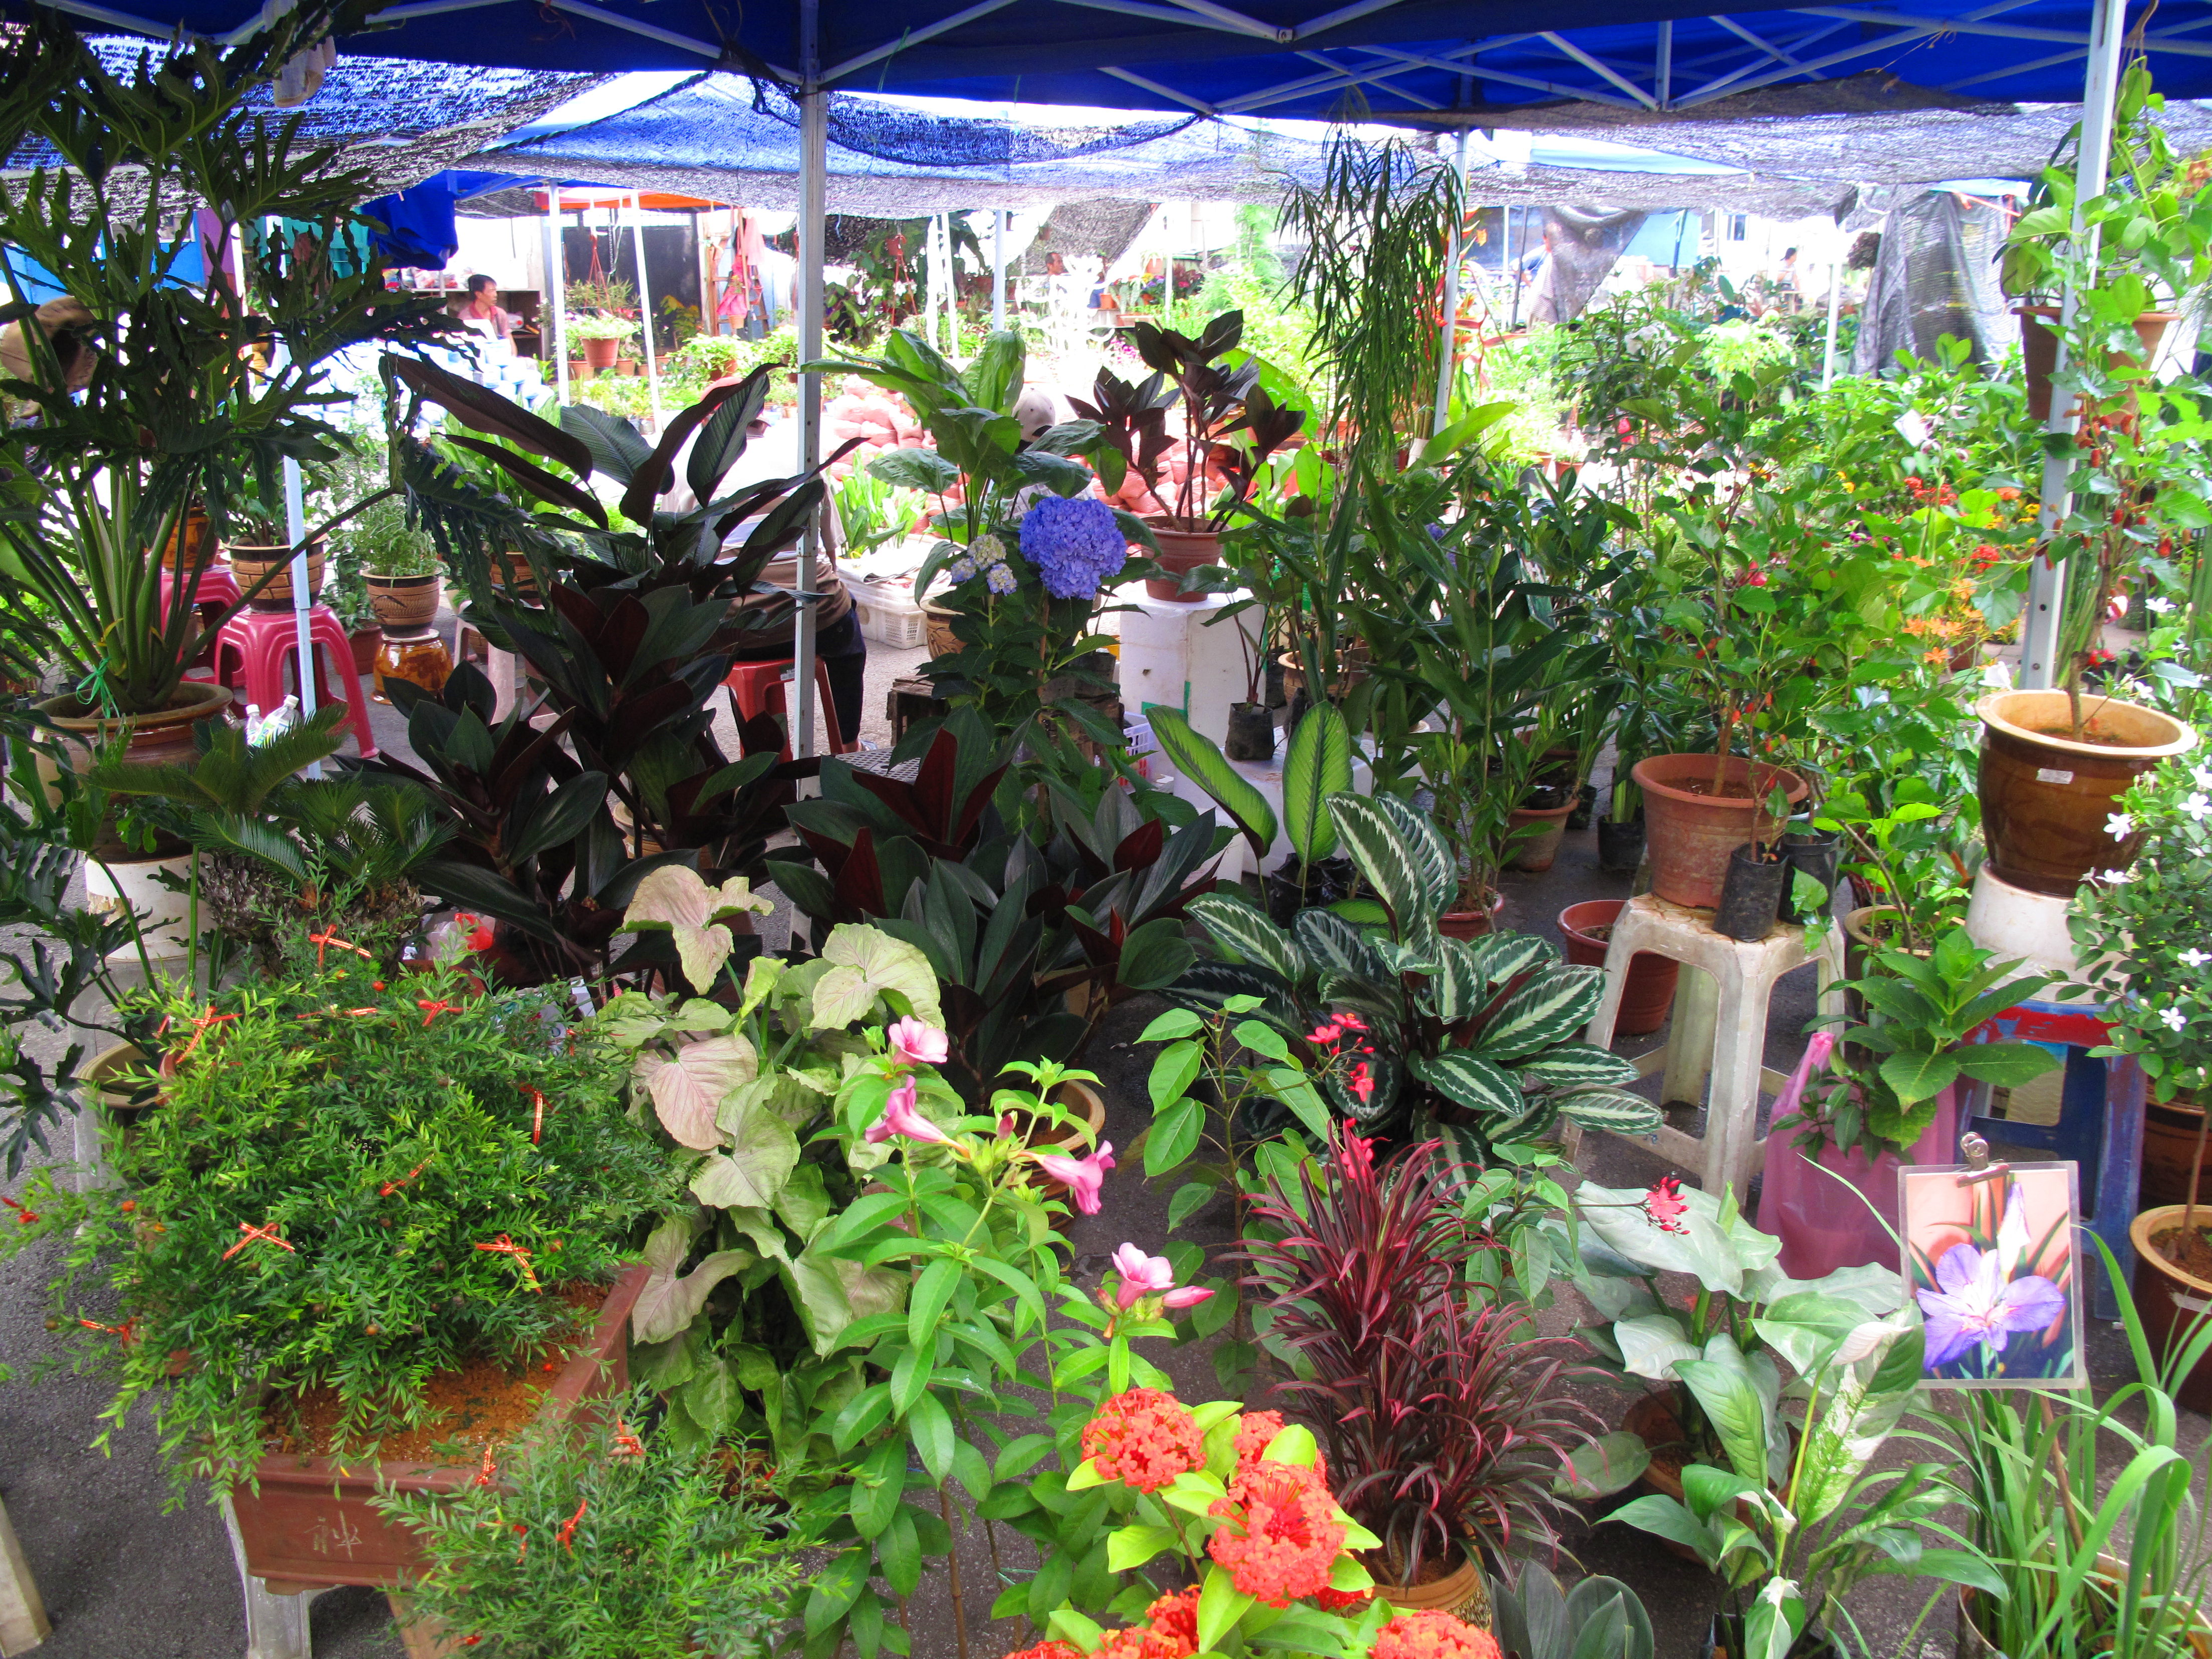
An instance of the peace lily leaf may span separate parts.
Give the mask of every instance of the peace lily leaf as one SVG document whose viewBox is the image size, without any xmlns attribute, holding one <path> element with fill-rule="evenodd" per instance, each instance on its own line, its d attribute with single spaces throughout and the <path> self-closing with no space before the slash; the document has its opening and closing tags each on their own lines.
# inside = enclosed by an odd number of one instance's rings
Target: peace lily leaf
<svg viewBox="0 0 2212 1659">
<path fill-rule="evenodd" d="M 1612 1329 L 1621 1349 L 1625 1366 L 1631 1373 L 1656 1381 L 1676 1381 L 1678 1362 L 1699 1358 L 1699 1350 L 1689 1341 L 1686 1331 L 1678 1318 L 1662 1312 L 1617 1321 Z"/>
<path fill-rule="evenodd" d="M 648 1056 L 639 1062 L 638 1075 L 653 1101 L 662 1124 L 679 1144 L 695 1150 L 713 1150 L 720 1144 L 715 1115 L 725 1094 L 753 1079 L 757 1071 L 757 1056 L 750 1042 L 741 1035 L 731 1034 L 678 1046 L 672 1057 Z"/>
<path fill-rule="evenodd" d="M 1735 1232 L 1723 1230 L 1717 1200 L 1697 1188 L 1683 1188 L 1679 1194 L 1686 1207 L 1677 1221 L 1681 1232 L 1662 1230 L 1644 1210 L 1644 1188 L 1609 1189 L 1586 1183 L 1577 1190 L 1576 1205 L 1582 1219 L 1605 1244 L 1644 1267 L 1691 1273 L 1706 1288 L 1737 1296 L 1741 1291 L 1747 1264 L 1741 1260 Z M 1778 1248 L 1778 1240 L 1769 1240 L 1768 1261 Z"/>
<path fill-rule="evenodd" d="M 1712 1425 L 1735 1474 L 1746 1481 L 1764 1482 L 1767 1474 L 1771 1415 L 1765 1398 L 1741 1352 L 1723 1332 L 1708 1342 L 1703 1358 L 1677 1362 L 1676 1375 L 1687 1385 Z"/>
<path fill-rule="evenodd" d="M 936 978 L 923 951 L 878 929 L 860 924 L 842 924 L 833 929 L 823 946 L 821 959 L 830 966 L 814 986 L 811 1024 L 812 1030 L 840 1029 L 866 1018 L 878 994 L 888 990 L 903 997 L 915 1017 L 934 1027 L 944 1024 Z"/>
<path fill-rule="evenodd" d="M 1580 1499 L 1607 1496 L 1621 1490 L 1640 1476 L 1651 1462 L 1651 1452 L 1638 1435 L 1618 1430 L 1584 1443 L 1569 1456 L 1565 1472 L 1553 1484 L 1554 1492 Z"/>
<path fill-rule="evenodd" d="M 673 937 L 684 976 L 696 991 L 709 990 L 733 949 L 732 930 L 720 924 L 728 917 L 747 913 L 767 914 L 774 909 L 770 900 L 752 894 L 747 878 L 736 877 L 718 889 L 709 888 L 695 870 L 684 866 L 665 866 L 652 871 L 640 884 L 625 914 L 621 933 L 667 930 Z"/>
</svg>

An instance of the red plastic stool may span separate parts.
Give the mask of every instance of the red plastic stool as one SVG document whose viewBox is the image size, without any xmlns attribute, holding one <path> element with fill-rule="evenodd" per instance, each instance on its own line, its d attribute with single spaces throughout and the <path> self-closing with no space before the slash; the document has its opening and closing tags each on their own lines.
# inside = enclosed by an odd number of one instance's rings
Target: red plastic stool
<svg viewBox="0 0 2212 1659">
<path fill-rule="evenodd" d="M 267 714 L 281 704 L 288 692 L 286 660 L 298 659 L 298 637 L 294 613 L 246 611 L 235 614 L 217 634 L 214 661 L 216 679 L 234 687 L 242 676 L 246 701 Z M 335 702 L 344 703 L 362 758 L 374 757 L 378 751 L 368 715 L 368 700 L 352 668 L 351 645 L 330 607 L 318 603 L 308 611 L 311 637 L 324 656 L 316 675 L 318 707 Z M 332 690 L 333 672 L 343 690 Z"/>
<path fill-rule="evenodd" d="M 194 587 L 190 605 L 199 612 L 204 624 L 211 623 L 222 611 L 237 603 L 241 592 L 228 565 L 216 562 L 203 570 Z M 191 665 L 193 670 L 204 670 L 205 673 L 188 672 L 187 678 L 213 678 L 215 641 L 210 632 Z M 160 574 L 162 613 L 166 618 L 172 612 L 179 574 L 164 567 Z"/>
<path fill-rule="evenodd" d="M 787 714 L 785 686 L 795 664 L 792 659 L 735 664 L 722 684 L 729 690 L 733 715 L 740 725 L 762 714 Z M 859 744 L 847 740 L 839 726 L 825 666 L 817 656 L 815 664 L 815 684 L 833 755 L 855 752 Z M 782 759 L 792 758 L 787 722 Z"/>
</svg>

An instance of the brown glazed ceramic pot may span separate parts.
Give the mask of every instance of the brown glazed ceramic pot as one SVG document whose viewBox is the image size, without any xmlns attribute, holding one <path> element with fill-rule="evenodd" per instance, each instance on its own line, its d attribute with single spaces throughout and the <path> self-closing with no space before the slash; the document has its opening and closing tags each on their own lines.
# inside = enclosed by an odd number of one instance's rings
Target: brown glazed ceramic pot
<svg viewBox="0 0 2212 1659">
<path fill-rule="evenodd" d="M 295 608 L 290 570 L 291 555 L 289 547 L 232 547 L 229 551 L 230 564 L 242 595 L 252 588 L 273 568 L 277 574 L 246 602 L 252 609 L 267 611 L 288 611 Z M 319 540 L 310 546 L 307 555 L 309 599 L 319 592 L 323 580 L 325 554 L 325 544 Z"/>
</svg>

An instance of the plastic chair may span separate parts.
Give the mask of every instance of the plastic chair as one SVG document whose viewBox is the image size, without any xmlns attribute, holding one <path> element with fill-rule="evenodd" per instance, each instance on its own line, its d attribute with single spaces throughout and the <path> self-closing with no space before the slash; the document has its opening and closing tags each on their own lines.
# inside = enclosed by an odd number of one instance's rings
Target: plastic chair
<svg viewBox="0 0 2212 1659">
<path fill-rule="evenodd" d="M 203 624 L 210 623 L 222 611 L 238 602 L 241 591 L 228 565 L 215 562 L 204 569 L 195 585 L 190 603 L 200 614 Z M 215 644 L 213 635 L 210 632 L 191 667 L 204 672 L 188 672 L 186 678 L 212 679 Z M 160 573 L 161 606 L 164 617 L 171 616 L 178 584 L 178 574 L 165 567 Z"/>
<path fill-rule="evenodd" d="M 1707 1104 L 1706 1133 L 1697 1137 L 1663 1123 L 1652 1135 L 1633 1138 L 1683 1168 L 1698 1170 L 1700 1186 L 1715 1194 L 1726 1185 L 1744 1202 L 1749 1181 L 1763 1166 L 1765 1142 L 1756 1135 L 1761 1090 L 1779 1093 L 1788 1080 L 1762 1065 L 1772 988 L 1784 975 L 1807 964 L 1817 965 L 1822 1012 L 1840 1012 L 1840 994 L 1830 988 L 1844 976 L 1843 934 L 1832 927 L 1818 954 L 1808 951 L 1802 927 L 1779 925 L 1762 941 L 1741 942 L 1713 931 L 1709 913 L 1674 905 L 1647 892 L 1632 898 L 1616 919 L 1608 942 L 1604 997 L 1585 1034 L 1589 1042 L 1610 1048 L 1630 965 L 1639 952 L 1656 954 L 1704 971 L 1680 975 L 1666 1046 L 1638 1061 L 1642 1076 L 1664 1066 L 1662 1104 Z M 1579 1147 L 1580 1130 L 1570 1123 L 1563 1139 L 1570 1159 Z"/>
<path fill-rule="evenodd" d="M 288 692 L 287 660 L 298 659 L 298 641 L 295 613 L 245 611 L 233 617 L 217 634 L 214 654 L 216 678 L 234 688 L 243 680 L 246 701 L 267 713 L 280 705 Z M 368 714 L 368 700 L 353 670 L 350 643 L 332 610 L 318 603 L 308 611 L 312 641 L 321 648 L 323 659 L 316 672 L 318 707 L 336 702 L 345 705 L 361 757 L 372 758 L 378 751 Z"/>
<path fill-rule="evenodd" d="M 795 667 L 793 659 L 734 664 L 722 684 L 729 691 L 732 714 L 739 726 L 763 713 L 781 715 L 788 714 L 785 687 Z M 855 753 L 858 743 L 848 740 L 837 720 L 826 668 L 818 656 L 813 668 L 817 700 L 829 734 L 831 754 Z M 782 759 L 793 758 L 787 719 Z"/>
</svg>

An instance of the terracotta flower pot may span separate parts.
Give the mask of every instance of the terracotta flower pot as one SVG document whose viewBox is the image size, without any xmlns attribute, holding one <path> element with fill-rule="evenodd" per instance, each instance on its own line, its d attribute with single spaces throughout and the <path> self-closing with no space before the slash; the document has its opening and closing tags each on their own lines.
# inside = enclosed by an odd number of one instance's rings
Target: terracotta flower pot
<svg viewBox="0 0 2212 1659">
<path fill-rule="evenodd" d="M 1219 562 L 1220 537 L 1212 529 L 1194 530 L 1175 527 L 1165 515 L 1147 515 L 1144 520 L 1159 546 L 1156 562 L 1178 579 L 1198 568 Z M 1182 592 L 1178 580 L 1146 579 L 1146 594 L 1156 600 L 1180 603 L 1200 603 L 1205 595 Z"/>
<path fill-rule="evenodd" d="M 229 688 L 190 680 L 181 683 L 164 710 L 106 720 L 88 711 L 73 693 L 41 699 L 32 705 L 60 731 L 71 771 L 82 775 L 93 767 L 93 745 L 111 739 L 119 729 L 127 737 L 124 759 L 135 763 L 188 766 L 196 761 L 198 749 L 192 732 L 199 721 L 220 715 L 233 700 Z M 144 855 L 147 849 L 126 848 L 110 824 L 102 826 L 94 851 L 102 860 L 128 859 Z M 170 858 L 188 850 L 184 842 L 164 833 L 158 835 L 154 855 Z M 36 761 L 41 777 L 48 780 L 50 804 L 59 805 L 51 763 L 42 755 Z"/>
<path fill-rule="evenodd" d="M 579 342 L 586 369 L 594 374 L 616 366 L 623 341 L 618 338 L 585 338 Z"/>
<path fill-rule="evenodd" d="M 1401 1613 L 1438 1612 L 1452 1613 L 1480 1628 L 1488 1628 L 1491 1614 L 1483 1577 L 1474 1559 L 1463 1556 L 1455 1570 L 1413 1585 L 1394 1585 L 1377 1580 L 1374 1594 Z"/>
<path fill-rule="evenodd" d="M 271 1582 L 271 1590 L 350 1584 L 388 1588 L 404 1585 L 424 1564 L 418 1534 L 382 1516 L 369 1501 L 382 1485 L 404 1492 L 451 1492 L 477 1478 L 477 1466 L 337 1459 L 276 1452 L 265 1455 L 254 1470 L 258 1491 L 242 1485 L 231 1493 L 247 1572 Z M 629 1318 L 650 1272 L 642 1263 L 627 1269 L 609 1290 L 592 1332 L 549 1386 L 536 1419 L 542 1424 L 566 1419 L 581 1402 L 621 1392 L 626 1386 Z"/>
<path fill-rule="evenodd" d="M 2051 378 L 2056 369 L 2059 336 L 2052 325 L 2060 316 L 2060 307 L 2050 304 L 2015 307 L 2013 313 L 2021 319 L 2023 362 L 2029 414 L 2039 425 L 2049 419 L 2052 401 Z M 2142 346 L 2142 357 L 2135 360 L 2118 351 L 2108 355 L 2108 367 L 2117 368 L 2133 362 L 2154 362 L 2168 328 L 2178 319 L 2178 313 L 2154 311 L 2139 315 L 2133 325 Z"/>
<path fill-rule="evenodd" d="M 246 602 L 254 611 L 286 611 L 294 609 L 291 573 L 291 552 L 289 547 L 255 547 L 233 546 L 229 550 L 230 562 L 241 594 L 250 590 L 273 569 L 277 574 Z M 321 590 L 325 559 L 325 544 L 316 541 L 307 551 L 309 600 Z"/>
<path fill-rule="evenodd" d="M 1504 905 L 1504 895 L 1495 895 L 1487 910 L 1448 911 L 1438 917 L 1438 930 L 1447 937 L 1468 941 L 1495 932 Z"/>
<path fill-rule="evenodd" d="M 348 636 L 356 677 L 372 674 L 383 637 L 381 626 L 372 624 L 349 631 Z"/>
<path fill-rule="evenodd" d="M 1626 979 L 1621 1003 L 1614 1030 L 1617 1036 L 1645 1035 L 1662 1028 L 1669 1016 L 1681 965 L 1670 958 L 1648 951 L 1634 955 Z M 1564 939 L 1565 955 L 1569 964 L 1603 967 L 1610 939 L 1591 930 L 1609 929 L 1626 904 L 1626 900 L 1592 900 L 1568 906 L 1559 914 L 1558 923 Z"/>
<path fill-rule="evenodd" d="M 440 574 L 398 576 L 366 571 L 364 580 L 378 623 L 391 632 L 418 630 L 429 625 L 436 615 L 440 597 Z"/>
<path fill-rule="evenodd" d="M 165 568 L 173 571 L 198 564 L 213 554 L 210 521 L 198 504 L 187 507 L 166 542 L 161 562 Z"/>
<path fill-rule="evenodd" d="M 1506 867 L 1517 872 L 1540 874 L 1552 868 L 1563 841 L 1567 819 L 1576 808 L 1576 803 L 1572 800 L 1557 808 L 1514 808 L 1509 814 L 1509 825 L 1515 830 L 1534 825 L 1533 832 L 1510 844 Z"/>
<path fill-rule="evenodd" d="M 1982 699 L 1975 709 L 1984 727 L 1978 780 L 1983 823 L 1991 873 L 2017 887 L 2068 898 L 2091 869 L 2127 868 L 2140 849 L 2141 836 L 2115 838 L 2107 828 L 2120 794 L 2160 761 L 2191 750 L 2197 740 L 2194 730 L 2158 711 L 2112 699 L 2085 695 L 2083 740 L 2073 740 L 2069 697 L 2063 690 L 1999 691 Z"/>
<path fill-rule="evenodd" d="M 1713 755 L 1669 754 L 1647 757 L 1633 768 L 1632 779 L 1643 792 L 1652 890 L 1662 900 L 1690 908 L 1713 908 L 1718 904 L 1729 860 L 1737 848 L 1757 838 L 1773 840 L 1784 821 L 1766 810 L 1765 799 L 1778 784 L 1792 809 L 1808 793 L 1806 782 L 1790 771 L 1730 756 L 1721 773 L 1723 793 L 1712 793 L 1717 762 Z"/>
<path fill-rule="evenodd" d="M 2136 1304 L 2154 1357 L 2162 1355 L 2189 1332 L 2212 1305 L 2212 1281 L 2198 1278 L 2166 1260 L 2153 1245 L 2154 1236 L 2179 1227 L 2186 1212 L 2185 1205 L 2165 1205 L 2142 1210 L 2130 1223 L 2130 1236 L 2137 1256 L 2133 1281 Z M 2212 1356 L 2208 1356 L 2183 1380 L 2177 1396 L 2182 1404 L 2197 1412 L 2212 1412 Z M 2199 1198 L 2196 1223 L 2200 1231 L 2212 1224 L 2212 1205 Z"/>
<path fill-rule="evenodd" d="M 1038 1125 L 1024 1134 L 1024 1143 L 1033 1150 L 1079 1157 L 1097 1146 L 1106 1124 L 1106 1113 L 1103 1097 L 1086 1084 L 1072 1081 L 1062 1084 L 1055 1095 L 1057 1103 L 1073 1110 L 1090 1129 L 1088 1139 L 1073 1127 L 1053 1129 Z M 1041 1196 L 1072 1204 L 1071 1188 L 1040 1170 L 1034 1170 L 1030 1177 Z"/>
</svg>

